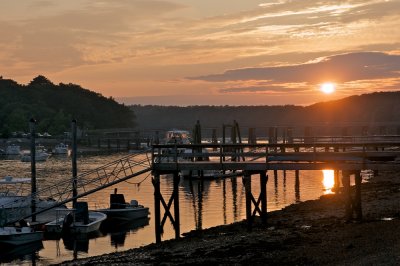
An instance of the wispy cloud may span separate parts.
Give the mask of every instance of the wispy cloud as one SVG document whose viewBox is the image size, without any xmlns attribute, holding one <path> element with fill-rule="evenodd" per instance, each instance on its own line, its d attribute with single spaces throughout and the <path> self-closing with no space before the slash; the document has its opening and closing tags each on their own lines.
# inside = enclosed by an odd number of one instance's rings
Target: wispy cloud
<svg viewBox="0 0 400 266">
<path fill-rule="evenodd" d="M 319 62 L 285 66 L 270 67 L 250 68 L 231 70 L 226 71 L 225 73 L 194 77 L 188 79 L 218 82 L 252 80 L 267 80 L 278 83 L 301 82 L 307 82 L 313 84 L 317 84 L 324 81 L 347 82 L 351 81 L 371 79 L 391 78 L 399 76 L 400 66 L 400 55 L 393 55 L 384 53 L 372 52 L 361 52 L 357 53 L 352 53 L 330 56 L 319 60 Z"/>
</svg>

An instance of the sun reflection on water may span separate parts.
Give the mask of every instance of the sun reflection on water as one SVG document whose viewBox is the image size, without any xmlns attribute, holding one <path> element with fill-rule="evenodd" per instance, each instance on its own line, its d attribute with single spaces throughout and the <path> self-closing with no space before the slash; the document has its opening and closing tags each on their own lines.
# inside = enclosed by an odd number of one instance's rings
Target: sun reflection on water
<svg viewBox="0 0 400 266">
<path fill-rule="evenodd" d="M 324 194 L 332 194 L 333 192 L 332 190 L 335 184 L 334 171 L 335 170 L 322 170 L 323 172 L 323 178 Z"/>
</svg>

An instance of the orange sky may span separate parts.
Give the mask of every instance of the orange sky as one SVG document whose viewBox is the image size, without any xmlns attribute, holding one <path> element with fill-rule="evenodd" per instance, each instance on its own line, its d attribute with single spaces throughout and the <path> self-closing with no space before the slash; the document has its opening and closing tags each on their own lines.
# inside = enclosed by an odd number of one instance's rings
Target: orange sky
<svg viewBox="0 0 400 266">
<path fill-rule="evenodd" d="M 114 0 L 74 0 L 64 1 L 42 0 L 0 0 L 0 76 L 25 84 L 41 73 L 55 83 L 73 83 L 130 104 L 199 105 L 208 104 L 213 105 L 310 104 L 315 102 L 375 91 L 400 90 L 400 0 L 350 0 L 346 1 L 282 0 Z M 336 92 L 329 95 L 320 92 L 319 85 L 325 82 L 335 82 Z"/>
</svg>

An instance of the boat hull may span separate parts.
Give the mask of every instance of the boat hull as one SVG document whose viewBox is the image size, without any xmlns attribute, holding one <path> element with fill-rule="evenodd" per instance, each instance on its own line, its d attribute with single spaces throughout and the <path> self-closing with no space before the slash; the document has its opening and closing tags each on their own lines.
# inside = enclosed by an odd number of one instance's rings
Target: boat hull
<svg viewBox="0 0 400 266">
<path fill-rule="evenodd" d="M 126 207 L 128 208 L 118 209 L 100 209 L 96 211 L 101 212 L 107 215 L 107 220 L 129 221 L 148 217 L 149 213 L 149 208 L 145 207 Z"/>
<path fill-rule="evenodd" d="M 22 245 L 34 242 L 41 241 L 43 238 L 43 232 L 41 231 L 33 231 L 31 228 L 27 227 L 20 228 L 12 227 L 2 227 L 4 228 L 0 228 L 0 244 L 9 245 L 16 245 L 14 246 Z"/>
<path fill-rule="evenodd" d="M 64 229 L 64 231 L 75 234 L 85 234 L 99 230 L 101 224 L 107 217 L 108 216 L 104 214 L 99 212 L 89 212 L 89 222 L 88 224 L 84 224 L 80 222 L 75 222 L 71 224 L 68 228 L 63 228 L 64 217 L 57 218 L 57 219 L 53 221 L 46 224 L 45 226 L 48 233 L 62 233 Z"/>
</svg>

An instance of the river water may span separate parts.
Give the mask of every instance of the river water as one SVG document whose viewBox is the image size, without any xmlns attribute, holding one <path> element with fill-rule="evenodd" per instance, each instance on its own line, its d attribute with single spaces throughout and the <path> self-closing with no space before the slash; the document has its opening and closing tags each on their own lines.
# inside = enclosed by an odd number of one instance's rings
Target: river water
<svg viewBox="0 0 400 266">
<path fill-rule="evenodd" d="M 108 206 L 109 196 L 117 187 L 119 193 L 123 193 L 126 200 L 136 199 L 141 204 L 150 208 L 150 218 L 126 226 L 102 230 L 93 235 L 81 237 L 77 239 L 46 239 L 40 244 L 7 251 L 1 250 L 0 262 L 12 264 L 27 265 L 43 265 L 92 256 L 139 247 L 155 242 L 154 218 L 154 193 L 150 175 L 146 173 L 142 175 L 97 192 L 84 199 L 89 202 L 90 207 Z M 245 219 L 245 195 L 241 177 L 234 177 L 224 179 L 203 181 L 182 179 L 179 185 L 181 233 L 196 229 L 206 228 L 218 225 L 227 224 Z M 294 203 L 317 198 L 326 193 L 330 193 L 330 189 L 333 185 L 333 171 L 300 171 L 299 182 L 296 186 L 294 171 L 278 171 L 275 179 L 273 172 L 268 172 L 269 178 L 267 190 L 268 211 L 277 210 Z M 37 172 L 37 178 L 39 186 L 46 186 L 71 177 L 71 158 L 51 157 L 45 162 L 36 164 Z M 125 156 L 127 154 L 112 154 L 114 155 L 91 156 L 78 156 L 78 174 L 96 168 Z M 0 178 L 9 175 L 16 177 L 30 177 L 30 163 L 24 163 L 17 160 L 2 159 L 0 163 Z M 172 190 L 172 176 L 161 176 L 161 191 L 167 202 Z M 172 239 L 175 235 L 171 223 L 167 221 L 164 228 L 163 240 Z M 259 194 L 259 177 L 253 177 L 252 188 L 254 196 Z"/>
</svg>

